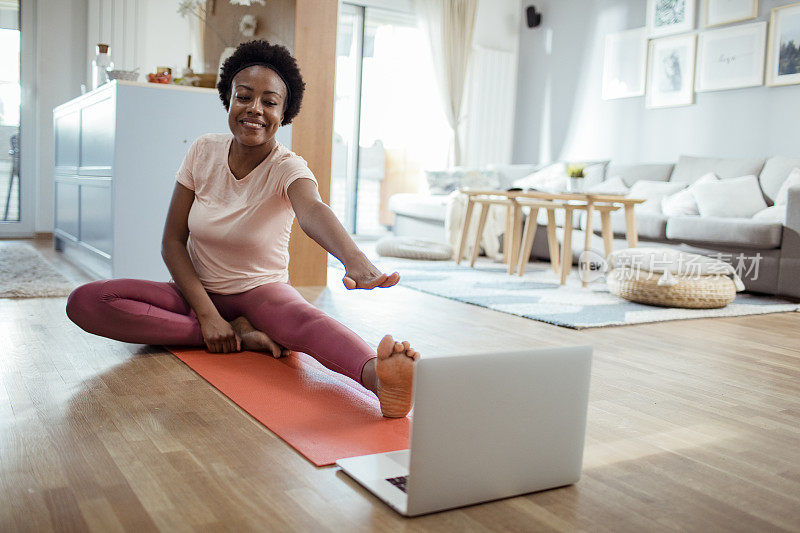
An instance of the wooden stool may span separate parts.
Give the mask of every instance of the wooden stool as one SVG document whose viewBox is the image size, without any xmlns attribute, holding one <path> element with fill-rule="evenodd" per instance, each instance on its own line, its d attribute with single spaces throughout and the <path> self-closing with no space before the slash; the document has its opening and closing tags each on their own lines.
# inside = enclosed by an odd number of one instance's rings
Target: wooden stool
<svg viewBox="0 0 800 533">
<path fill-rule="evenodd" d="M 559 273 L 559 247 L 556 235 L 555 208 L 559 205 L 551 201 L 540 201 L 518 198 L 517 203 L 521 206 L 525 206 L 530 208 L 530 212 L 526 221 L 522 237 L 520 243 L 520 248 L 517 266 L 517 272 L 519 276 L 523 276 L 530 256 L 534 239 L 538 226 L 538 214 L 540 209 L 546 209 L 548 218 L 547 229 L 548 242 L 551 265 L 555 273 Z"/>
<path fill-rule="evenodd" d="M 591 250 L 591 241 L 593 221 L 593 211 L 600 211 L 605 254 L 606 258 L 613 250 L 613 235 L 611 226 L 610 213 L 619 209 L 620 205 L 588 203 L 584 204 L 572 204 L 549 201 L 532 201 L 517 197 L 518 204 L 531 207 L 531 213 L 526 223 L 521 242 L 521 247 L 517 269 L 520 276 L 524 274 L 525 266 L 530 255 L 537 226 L 536 218 L 540 209 L 547 209 L 548 215 L 548 242 L 550 254 L 551 264 L 555 272 L 560 275 L 560 284 L 565 284 L 567 276 L 571 270 L 572 260 L 571 244 L 573 227 L 573 211 L 578 210 L 585 210 L 587 214 L 587 220 L 585 232 L 584 251 Z M 556 234 L 555 209 L 565 209 L 564 236 L 561 248 L 561 260 L 558 259 L 559 251 Z"/>
<path fill-rule="evenodd" d="M 573 211 L 578 210 L 584 210 L 588 213 L 585 231 L 584 251 L 591 250 L 591 238 L 593 231 L 594 210 L 598 210 L 601 215 L 601 230 L 603 235 L 605 256 L 611 253 L 613 245 L 613 236 L 610 217 L 610 212 L 619 209 L 619 205 L 605 204 L 596 204 L 590 202 L 580 205 L 564 204 L 565 213 L 564 234 L 562 245 L 562 251 L 560 284 L 564 285 L 572 267 L 572 254 L 571 245 L 573 226 Z M 587 282 L 583 279 L 582 286 L 586 286 Z"/>
<path fill-rule="evenodd" d="M 475 204 L 478 204 L 481 208 L 481 212 L 471 257 L 470 266 L 473 266 L 477 256 L 482 234 L 488 214 L 491 205 L 499 205 L 506 206 L 507 210 L 507 233 L 509 225 L 509 219 L 518 215 L 516 214 L 517 204 L 513 200 L 496 198 L 485 197 L 469 196 L 467 206 L 455 259 L 457 264 L 459 264 L 464 255 L 471 219 Z M 512 247 L 513 239 L 506 238 L 504 243 L 505 257 L 509 258 L 509 251 Z"/>
</svg>

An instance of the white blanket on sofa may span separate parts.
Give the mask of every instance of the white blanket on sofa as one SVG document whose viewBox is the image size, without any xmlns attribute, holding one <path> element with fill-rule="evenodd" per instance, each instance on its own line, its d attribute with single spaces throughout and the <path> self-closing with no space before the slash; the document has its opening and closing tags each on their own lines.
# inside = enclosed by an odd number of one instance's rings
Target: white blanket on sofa
<svg viewBox="0 0 800 533">
<path fill-rule="evenodd" d="M 502 256 L 502 251 L 499 240 L 506 230 L 506 206 L 492 205 L 483 231 L 480 245 L 488 257 L 499 260 Z M 445 219 L 445 232 L 449 243 L 457 250 L 466 212 L 467 196 L 459 191 L 455 191 L 449 195 Z M 465 250 L 466 256 L 470 258 L 480 216 L 480 211 L 484 206 L 476 206 L 471 217 Z"/>
</svg>

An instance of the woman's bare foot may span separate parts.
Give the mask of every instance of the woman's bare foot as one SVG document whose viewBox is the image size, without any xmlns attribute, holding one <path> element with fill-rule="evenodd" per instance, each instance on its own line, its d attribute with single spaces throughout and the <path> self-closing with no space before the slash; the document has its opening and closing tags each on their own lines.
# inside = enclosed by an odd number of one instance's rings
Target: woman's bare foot
<svg viewBox="0 0 800 533">
<path fill-rule="evenodd" d="M 419 358 L 419 353 L 412 349 L 407 341 L 401 343 L 395 342 L 391 335 L 386 335 L 381 341 L 377 350 L 377 358 L 375 362 L 375 372 L 378 380 L 376 393 L 379 399 L 383 416 L 391 418 L 400 418 L 406 416 L 411 409 L 413 388 L 413 382 L 415 361 Z"/>
<path fill-rule="evenodd" d="M 264 351 L 271 353 L 276 358 L 283 356 L 288 355 L 290 351 L 271 340 L 265 333 L 255 328 L 246 317 L 242 316 L 230 322 L 231 326 L 241 339 L 241 347 L 243 350 Z"/>
</svg>

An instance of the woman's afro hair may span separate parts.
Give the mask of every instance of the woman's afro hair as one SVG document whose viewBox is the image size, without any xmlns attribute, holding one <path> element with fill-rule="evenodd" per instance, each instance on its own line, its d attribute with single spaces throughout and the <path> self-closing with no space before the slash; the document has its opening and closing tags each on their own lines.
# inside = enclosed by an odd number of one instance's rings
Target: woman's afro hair
<svg viewBox="0 0 800 533">
<path fill-rule="evenodd" d="M 289 91 L 288 98 L 285 107 L 282 125 L 288 125 L 299 112 L 301 105 L 305 84 L 296 61 L 287 48 L 280 45 L 271 44 L 264 40 L 253 40 L 239 45 L 234 53 L 223 63 L 217 88 L 221 99 L 226 111 L 229 110 L 233 77 L 243 65 L 251 63 L 266 63 L 279 73 L 288 87 Z"/>
</svg>

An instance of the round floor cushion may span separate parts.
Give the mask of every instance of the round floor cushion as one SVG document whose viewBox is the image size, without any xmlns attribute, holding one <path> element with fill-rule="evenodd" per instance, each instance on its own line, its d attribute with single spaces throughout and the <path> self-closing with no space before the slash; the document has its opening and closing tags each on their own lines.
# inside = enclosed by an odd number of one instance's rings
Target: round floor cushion
<svg viewBox="0 0 800 533">
<path fill-rule="evenodd" d="M 376 245 L 376 251 L 378 255 L 386 257 L 394 257 L 421 260 L 448 260 L 452 258 L 453 250 L 449 244 L 440 242 L 422 240 L 405 237 L 389 236 L 379 240 Z"/>
<path fill-rule="evenodd" d="M 688 308 L 723 308 L 734 300 L 738 291 L 743 290 L 744 286 L 731 265 L 718 259 L 661 247 L 652 248 L 634 248 L 616 251 L 609 256 L 609 270 L 606 276 L 608 288 L 611 293 L 630 301 L 660 306 Z"/>
</svg>

